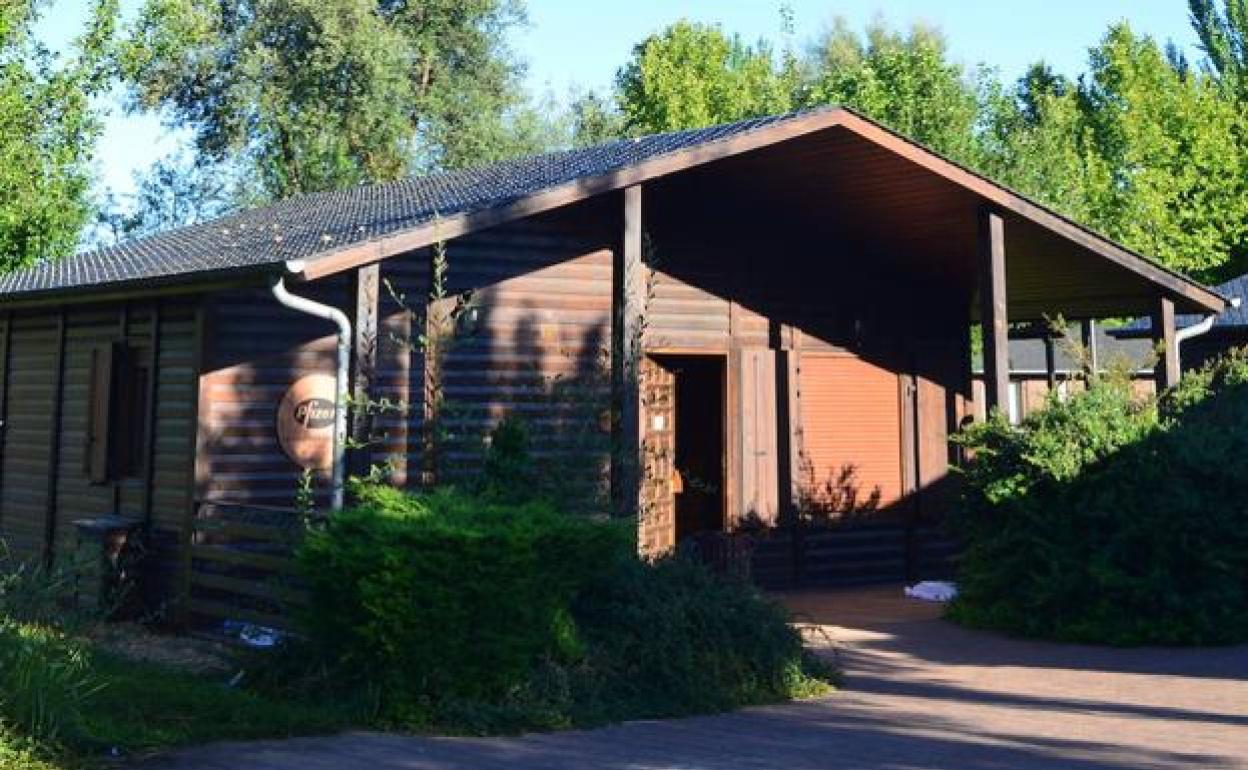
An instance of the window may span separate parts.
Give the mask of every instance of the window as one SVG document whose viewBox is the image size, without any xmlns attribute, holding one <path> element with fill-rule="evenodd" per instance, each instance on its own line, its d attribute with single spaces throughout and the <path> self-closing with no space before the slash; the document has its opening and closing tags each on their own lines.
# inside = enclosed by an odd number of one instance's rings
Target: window
<svg viewBox="0 0 1248 770">
<path fill-rule="evenodd" d="M 145 408 L 150 377 L 150 372 L 135 349 L 123 342 L 113 342 L 97 346 L 92 352 L 85 462 L 87 476 L 92 483 L 101 484 L 137 476 L 143 469 L 147 443 L 147 416 Z"/>
</svg>

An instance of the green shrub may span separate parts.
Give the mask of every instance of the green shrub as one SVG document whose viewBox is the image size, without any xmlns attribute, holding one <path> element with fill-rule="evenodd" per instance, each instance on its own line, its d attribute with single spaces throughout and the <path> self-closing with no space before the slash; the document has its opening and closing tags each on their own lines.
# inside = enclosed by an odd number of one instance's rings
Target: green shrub
<svg viewBox="0 0 1248 770">
<path fill-rule="evenodd" d="M 952 523 L 967 543 L 960 569 L 960 595 L 949 609 L 952 619 L 1025 635 L 1114 644 L 1207 644 L 1248 639 L 1248 478 L 1248 359 L 1240 352 L 1193 375 L 1158 401 L 1133 399 L 1126 381 L 1100 381 L 1065 401 L 1055 398 L 1016 429 L 998 418 L 967 430 L 959 439 L 971 450 L 962 508 Z"/>
<path fill-rule="evenodd" d="M 630 523 L 597 521 L 560 513 L 544 502 L 511 503 L 444 490 L 414 497 L 385 487 L 361 488 L 357 508 L 330 516 L 323 530 L 309 534 L 297 557 L 311 589 L 312 604 L 302 622 L 306 640 L 280 656 L 294 666 L 286 672 L 270 670 L 271 684 L 293 685 L 366 704 L 382 723 L 479 733 L 561 728 L 624 719 L 714 711 L 821 691 L 820 670 L 804 654 L 799 634 L 788 626 L 785 612 L 742 582 L 719 580 L 700 565 L 679 560 L 650 565 L 636 559 Z"/>
<path fill-rule="evenodd" d="M 631 549 L 622 526 L 564 516 L 542 502 L 508 505 L 445 490 L 413 497 L 384 487 L 362 488 L 358 507 L 329 517 L 323 530 L 309 534 L 296 554 L 311 588 L 312 604 L 302 623 L 316 655 L 352 681 L 372 686 L 386 716 L 416 721 L 455 700 L 492 701 L 526 683 L 536 662 L 546 655 L 573 656 L 579 653 L 567 610 L 580 587 L 610 567 Z"/>
<path fill-rule="evenodd" d="M 790 625 L 788 611 L 743 581 L 717 576 L 700 563 L 688 558 L 673 558 L 653 564 L 632 560 L 597 582 L 579 597 L 572 613 L 590 651 L 580 673 L 582 680 L 575 707 L 584 720 L 595 721 L 669 717 L 721 711 L 749 705 L 826 693 L 833 672 L 804 650 L 800 634 Z"/>
</svg>

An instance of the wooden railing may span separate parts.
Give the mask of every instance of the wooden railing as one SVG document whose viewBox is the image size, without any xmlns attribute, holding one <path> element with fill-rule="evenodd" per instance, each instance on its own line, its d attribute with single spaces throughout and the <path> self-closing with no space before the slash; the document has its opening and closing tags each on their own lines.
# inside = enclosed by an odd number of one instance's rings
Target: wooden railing
<svg viewBox="0 0 1248 770">
<path fill-rule="evenodd" d="M 241 621 L 285 630 L 290 626 L 291 611 L 307 603 L 307 595 L 299 583 L 292 555 L 293 549 L 303 531 L 300 514 L 294 509 L 211 500 L 197 502 L 189 556 L 187 610 L 192 627 L 213 631 L 221 630 L 225 621 Z"/>
</svg>

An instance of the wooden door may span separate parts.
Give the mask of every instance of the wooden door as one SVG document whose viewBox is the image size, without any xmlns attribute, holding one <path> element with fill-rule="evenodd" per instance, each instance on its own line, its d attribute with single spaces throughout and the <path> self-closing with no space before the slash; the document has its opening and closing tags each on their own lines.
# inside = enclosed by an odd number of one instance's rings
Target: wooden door
<svg viewBox="0 0 1248 770">
<path fill-rule="evenodd" d="M 902 497 L 904 484 L 902 459 L 903 435 L 901 384 L 897 373 L 850 354 L 817 355 L 804 353 L 799 374 L 803 427 L 802 485 L 807 504 L 828 515 L 863 514 L 890 507 Z"/>
<path fill-rule="evenodd" d="M 740 352 L 738 368 L 738 411 L 740 467 L 740 506 L 738 517 L 739 523 L 756 522 L 769 525 L 777 523 L 779 515 L 779 493 L 777 427 L 776 352 L 768 349 L 744 349 Z"/>
<path fill-rule="evenodd" d="M 675 373 L 649 357 L 642 359 L 640 370 L 642 465 L 639 522 L 639 550 L 643 556 L 656 559 L 674 550 L 676 540 L 675 489 L 675 456 L 676 382 Z"/>
</svg>

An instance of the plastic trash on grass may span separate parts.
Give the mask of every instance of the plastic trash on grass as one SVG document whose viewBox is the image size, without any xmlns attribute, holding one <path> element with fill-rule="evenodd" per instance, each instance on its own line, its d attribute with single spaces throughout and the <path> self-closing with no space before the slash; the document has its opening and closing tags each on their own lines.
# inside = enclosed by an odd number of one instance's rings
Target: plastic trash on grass
<svg viewBox="0 0 1248 770">
<path fill-rule="evenodd" d="M 958 589 L 954 583 L 945 581 L 922 581 L 904 589 L 906 596 L 918 600 L 934 602 L 947 602 L 955 598 Z"/>
<path fill-rule="evenodd" d="M 255 648 L 272 648 L 281 642 L 284 636 L 281 631 L 266 626 L 239 621 L 227 620 L 223 625 L 223 629 L 226 635 L 237 637 L 244 645 Z"/>
</svg>

